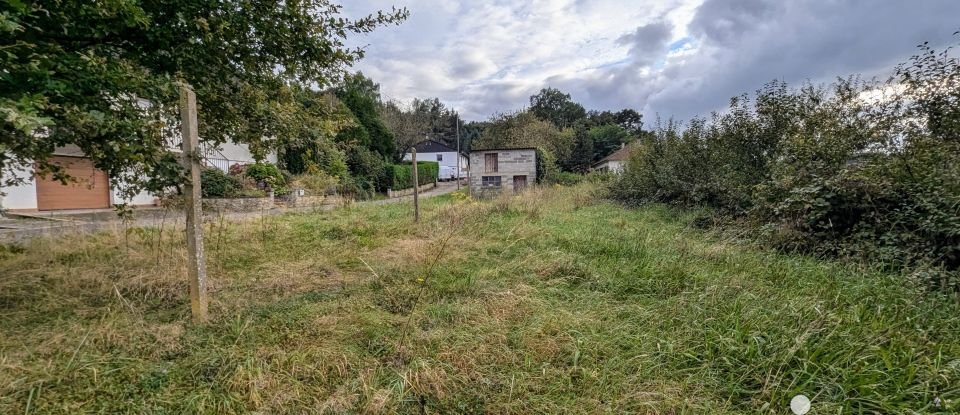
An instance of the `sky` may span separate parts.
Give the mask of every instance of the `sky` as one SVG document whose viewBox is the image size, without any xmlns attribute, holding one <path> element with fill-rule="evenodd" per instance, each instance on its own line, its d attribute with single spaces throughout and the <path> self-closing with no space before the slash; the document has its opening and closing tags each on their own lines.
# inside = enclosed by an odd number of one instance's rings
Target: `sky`
<svg viewBox="0 0 960 415">
<path fill-rule="evenodd" d="M 895 64 L 906 61 L 925 40 L 939 48 L 960 43 L 960 0 L 421 0 L 345 0 L 344 14 L 353 18 L 395 6 L 408 8 L 411 17 L 401 25 L 381 28 L 371 34 L 355 35 L 348 43 L 366 49 L 366 57 L 354 67 L 381 84 L 383 98 L 403 101 L 436 96 L 467 120 L 481 121 L 496 113 L 517 111 L 529 105 L 529 96 L 548 86 L 565 91 L 589 110 L 637 109 L 649 124 L 656 117 L 684 120 L 725 108 L 731 97 L 759 89 L 764 83 L 777 79 L 796 85 L 805 81 L 822 83 L 853 74 L 884 79 L 892 74 Z"/>
</svg>

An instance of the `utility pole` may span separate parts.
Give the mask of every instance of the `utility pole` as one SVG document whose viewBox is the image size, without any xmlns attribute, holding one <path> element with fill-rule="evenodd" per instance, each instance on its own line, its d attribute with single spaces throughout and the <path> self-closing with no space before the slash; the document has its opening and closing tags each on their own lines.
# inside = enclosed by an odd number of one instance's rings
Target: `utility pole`
<svg viewBox="0 0 960 415">
<path fill-rule="evenodd" d="M 189 172 L 189 181 L 184 185 L 188 266 L 189 283 L 192 314 L 195 322 L 205 322 L 207 318 L 208 302 L 206 290 L 206 273 L 203 238 L 201 196 L 201 172 L 198 131 L 197 110 L 195 93 L 189 85 L 181 82 L 180 87 L 181 126 L 183 166 Z"/>
<path fill-rule="evenodd" d="M 418 169 L 416 147 L 415 149 L 415 145 L 412 149 L 412 173 L 414 190 L 413 194 L 413 198 L 415 214 L 415 223 L 418 223 L 420 215 L 419 212 L 419 202 L 418 198 L 419 194 Z"/>
<path fill-rule="evenodd" d="M 459 120 L 459 113 L 456 113 L 456 129 L 457 151 L 457 156 L 456 160 L 457 170 L 457 175 L 456 179 L 457 183 L 457 190 L 460 191 L 461 173 L 461 145 L 460 141 Z"/>
</svg>

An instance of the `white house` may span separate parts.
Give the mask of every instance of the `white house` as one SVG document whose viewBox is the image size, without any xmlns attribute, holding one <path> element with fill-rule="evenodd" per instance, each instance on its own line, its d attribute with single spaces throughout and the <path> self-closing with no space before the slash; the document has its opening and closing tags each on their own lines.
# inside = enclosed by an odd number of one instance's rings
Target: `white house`
<svg viewBox="0 0 960 415">
<path fill-rule="evenodd" d="M 54 152 L 53 161 L 66 168 L 67 174 L 75 178 L 77 182 L 64 185 L 50 177 L 42 178 L 36 177 L 31 169 L 21 169 L 13 174 L 17 177 L 27 179 L 26 183 L 18 186 L 8 187 L 0 186 L 0 210 L 35 211 L 85 209 L 101 209 L 125 202 L 137 206 L 152 206 L 158 202 L 154 195 L 144 192 L 127 201 L 123 199 L 113 178 L 108 177 L 106 173 L 94 167 L 92 160 L 85 156 L 79 148 L 71 145 L 59 148 Z M 232 164 L 248 164 L 256 161 L 246 145 L 228 143 L 218 147 L 204 145 L 204 163 L 211 167 L 216 167 L 226 172 Z M 276 162 L 276 154 L 268 156 L 266 161 Z M 178 153 L 180 149 L 171 148 Z"/>
<path fill-rule="evenodd" d="M 458 154 L 456 150 L 436 141 L 430 140 L 426 140 L 415 145 L 418 161 L 437 161 L 440 167 L 440 180 L 448 180 L 466 177 L 469 166 L 469 161 L 467 157 L 461 154 Z M 412 152 L 407 152 L 404 156 L 403 160 L 412 161 Z"/>
<path fill-rule="evenodd" d="M 629 145 L 625 145 L 616 151 L 594 164 L 591 169 L 593 171 L 599 171 L 610 172 L 618 174 L 622 173 L 625 165 L 631 154 L 634 148 Z"/>
</svg>

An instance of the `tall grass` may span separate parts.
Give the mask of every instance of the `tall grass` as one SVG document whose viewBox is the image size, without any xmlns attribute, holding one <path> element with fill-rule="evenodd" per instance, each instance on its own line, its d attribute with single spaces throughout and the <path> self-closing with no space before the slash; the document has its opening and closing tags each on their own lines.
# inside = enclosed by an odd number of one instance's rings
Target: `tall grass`
<svg viewBox="0 0 960 415">
<path fill-rule="evenodd" d="M 813 399 L 813 413 L 929 413 L 956 411 L 960 394 L 960 306 L 955 298 L 926 292 L 896 275 L 766 251 L 726 241 L 686 225 L 695 217 L 659 205 L 631 211 L 595 199 L 589 185 L 566 188 L 539 188 L 520 196 L 478 202 L 450 196 L 426 200 L 421 225 L 414 226 L 410 206 L 348 206 L 338 210 L 208 225 L 209 254 L 213 321 L 206 325 L 190 324 L 181 230 L 133 230 L 35 241 L 20 248 L 0 249 L 0 413 L 392 413 L 787 413 L 789 399 L 802 392 Z"/>
</svg>

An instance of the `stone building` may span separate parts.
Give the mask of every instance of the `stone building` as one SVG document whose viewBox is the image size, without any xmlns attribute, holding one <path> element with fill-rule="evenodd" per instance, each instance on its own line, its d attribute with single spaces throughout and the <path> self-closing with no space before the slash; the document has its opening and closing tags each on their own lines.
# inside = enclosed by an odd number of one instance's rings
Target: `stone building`
<svg viewBox="0 0 960 415">
<path fill-rule="evenodd" d="M 473 150 L 470 154 L 470 183 L 471 195 L 478 197 L 485 197 L 495 195 L 503 191 L 516 192 L 536 183 L 537 165 L 535 148 L 515 148 L 513 149 L 491 149 Z"/>
</svg>

